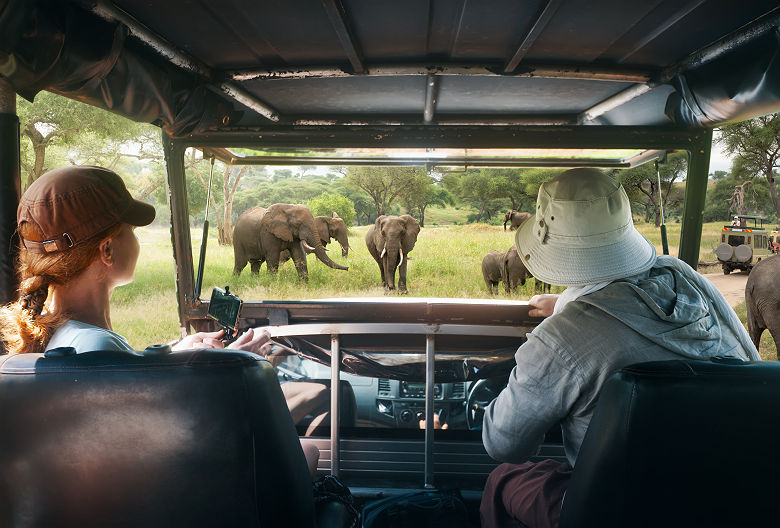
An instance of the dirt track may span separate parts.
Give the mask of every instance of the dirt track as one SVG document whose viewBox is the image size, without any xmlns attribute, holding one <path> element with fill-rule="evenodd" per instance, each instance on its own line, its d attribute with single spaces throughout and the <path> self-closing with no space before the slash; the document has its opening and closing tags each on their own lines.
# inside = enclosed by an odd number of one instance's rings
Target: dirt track
<svg viewBox="0 0 780 528">
<path fill-rule="evenodd" d="M 704 277 L 710 280 L 723 295 L 732 307 L 744 301 L 744 296 L 745 288 L 748 276 L 748 272 L 734 271 L 730 275 L 726 275 L 721 272 L 717 273 L 711 273 L 703 274 Z"/>
</svg>

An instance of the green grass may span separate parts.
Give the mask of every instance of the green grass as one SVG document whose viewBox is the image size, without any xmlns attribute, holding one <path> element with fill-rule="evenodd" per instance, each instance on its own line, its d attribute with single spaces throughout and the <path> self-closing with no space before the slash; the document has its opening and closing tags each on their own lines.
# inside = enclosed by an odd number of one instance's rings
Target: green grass
<svg viewBox="0 0 780 528">
<path fill-rule="evenodd" d="M 353 249 L 345 259 L 335 241 L 329 245 L 331 259 L 350 267 L 349 271 L 334 270 L 321 263 L 312 255 L 308 256 L 309 282 L 299 282 L 293 262 L 287 261 L 275 276 L 269 275 L 264 263 L 258 276 L 252 276 L 248 265 L 237 279 L 232 276 L 233 260 L 232 246 L 218 246 L 215 229 L 211 229 L 203 285 L 203 297 L 209 297 L 212 287 L 230 285 L 233 292 L 248 300 L 292 300 L 337 297 L 381 297 L 385 295 L 381 285 L 378 267 L 367 251 L 364 240 L 367 226 L 351 228 L 350 245 Z M 426 214 L 426 227 L 422 229 L 408 265 L 407 286 L 411 297 L 491 298 L 485 287 L 481 272 L 481 262 L 484 255 L 492 249 L 504 251 L 514 243 L 514 232 L 504 232 L 502 227 L 482 224 L 434 226 Z M 141 242 L 141 251 L 133 284 L 116 289 L 112 301 L 112 320 L 115 330 L 126 337 L 135 348 L 143 348 L 150 344 L 165 342 L 177 337 L 179 332 L 175 291 L 175 272 L 168 228 L 148 227 L 135 230 Z M 711 223 L 704 226 L 700 256 L 701 261 L 715 261 L 714 250 L 720 239 L 721 223 Z M 512 295 L 501 293 L 497 297 L 527 301 L 534 293 L 534 280 L 529 280 Z M 661 251 L 660 231 L 651 224 L 640 223 L 636 228 Z M 667 224 L 671 254 L 676 255 L 679 242 L 680 224 Z M 767 332 L 764 336 L 760 352 L 765 359 L 774 359 L 775 353 L 774 344 Z M 192 229 L 194 259 L 199 253 L 200 229 Z M 743 302 L 741 311 L 736 309 L 741 318 L 745 320 Z"/>
</svg>

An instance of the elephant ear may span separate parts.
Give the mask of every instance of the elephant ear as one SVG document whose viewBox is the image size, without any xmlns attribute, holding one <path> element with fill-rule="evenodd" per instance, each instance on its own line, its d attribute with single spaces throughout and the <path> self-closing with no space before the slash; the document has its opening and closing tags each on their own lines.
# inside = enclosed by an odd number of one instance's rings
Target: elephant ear
<svg viewBox="0 0 780 528">
<path fill-rule="evenodd" d="M 403 215 L 399 218 L 404 222 L 406 227 L 403 239 L 403 246 L 407 254 L 413 249 L 418 235 L 420 231 L 419 223 L 410 215 Z"/>
<path fill-rule="evenodd" d="M 340 217 L 337 212 L 333 211 L 332 216 L 332 218 L 340 218 Z"/>
<path fill-rule="evenodd" d="M 378 217 L 377 218 L 375 222 L 375 229 L 380 230 L 381 230 L 381 225 L 387 217 L 386 215 L 382 215 Z"/>
<path fill-rule="evenodd" d="M 268 230 L 276 237 L 282 240 L 289 242 L 293 242 L 293 233 L 288 223 L 286 215 L 281 214 L 270 216 L 266 214 Z"/>
</svg>

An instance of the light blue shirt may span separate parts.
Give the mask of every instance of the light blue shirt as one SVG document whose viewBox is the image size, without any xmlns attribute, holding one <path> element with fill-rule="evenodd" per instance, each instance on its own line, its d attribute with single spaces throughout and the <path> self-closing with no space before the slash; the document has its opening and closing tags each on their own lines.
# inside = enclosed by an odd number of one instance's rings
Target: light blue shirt
<svg viewBox="0 0 780 528">
<path fill-rule="evenodd" d="M 483 442 L 487 451 L 495 460 L 520 464 L 536 454 L 546 432 L 559 423 L 562 427 L 565 452 L 570 464 L 574 464 L 603 384 L 612 373 L 633 363 L 687 358 L 700 359 L 730 355 L 746 360 L 760 360 L 758 353 L 737 316 L 713 285 L 683 262 L 670 256 L 659 256 L 655 266 L 643 273 L 615 281 L 599 290 L 582 296 L 566 305 L 561 312 L 546 319 L 533 330 L 515 355 L 517 365 L 511 372 L 507 386 L 486 409 L 483 424 Z"/>
<path fill-rule="evenodd" d="M 69 320 L 55 331 L 49 341 L 46 350 L 63 347 L 72 347 L 79 353 L 99 350 L 118 351 L 130 351 L 134 350 L 124 337 L 112 331 L 74 320 Z"/>
</svg>

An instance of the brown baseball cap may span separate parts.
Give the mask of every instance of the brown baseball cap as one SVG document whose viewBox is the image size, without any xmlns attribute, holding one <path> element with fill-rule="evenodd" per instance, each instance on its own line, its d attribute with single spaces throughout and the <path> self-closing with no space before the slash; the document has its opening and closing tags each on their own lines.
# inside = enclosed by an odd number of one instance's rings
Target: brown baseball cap
<svg viewBox="0 0 780 528">
<path fill-rule="evenodd" d="M 30 185 L 21 198 L 17 213 L 17 224 L 30 223 L 42 234 L 42 240 L 22 239 L 25 249 L 34 253 L 47 253 L 69 249 L 103 232 L 110 227 L 123 222 L 136 226 L 149 225 L 155 218 L 155 208 L 149 204 L 133 199 L 120 176 L 107 169 L 94 166 L 69 166 L 47 172 Z"/>
</svg>

